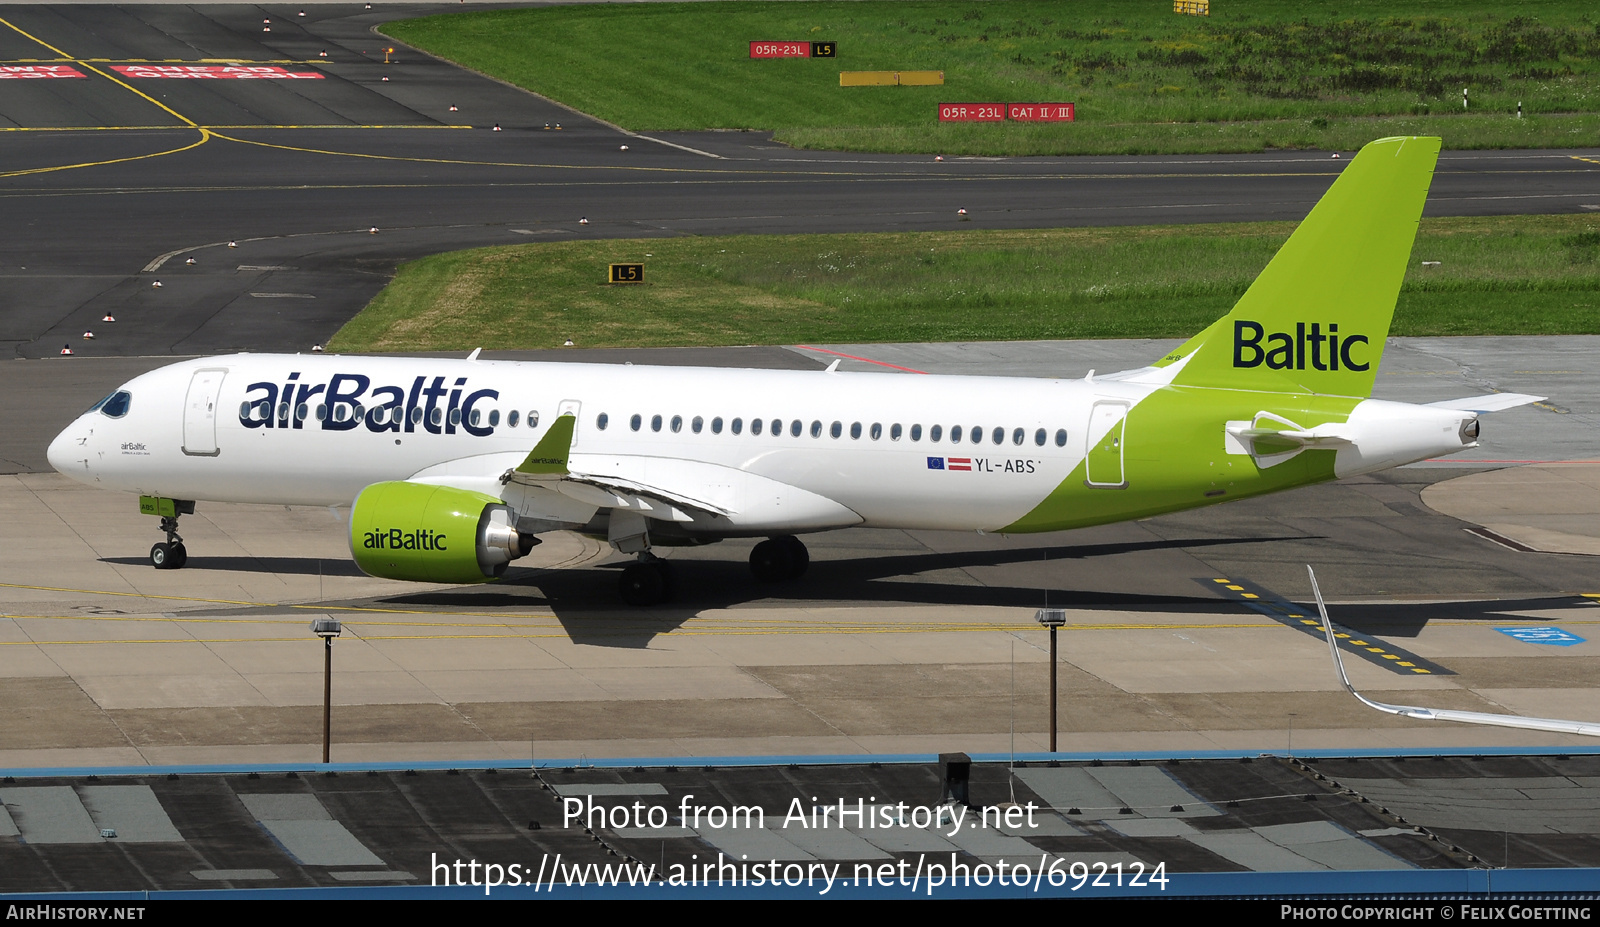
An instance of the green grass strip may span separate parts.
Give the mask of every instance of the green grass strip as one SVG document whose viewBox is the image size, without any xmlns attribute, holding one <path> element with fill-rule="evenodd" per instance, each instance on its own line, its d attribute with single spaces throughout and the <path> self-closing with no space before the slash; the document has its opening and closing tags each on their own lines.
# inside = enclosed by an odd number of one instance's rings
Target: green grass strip
<svg viewBox="0 0 1600 927">
<path fill-rule="evenodd" d="M 802 147 L 989 155 L 1254 151 L 1281 146 L 1352 150 L 1375 138 L 1399 134 L 1441 135 L 1446 148 L 1587 147 L 1600 135 L 1600 16 L 1590 0 L 1522 0 L 1492 3 L 1431 0 L 1222 0 L 1208 17 L 1176 15 L 1163 0 L 992 0 L 980 3 L 931 0 L 860 0 L 856 2 L 784 2 L 596 4 L 447 15 L 386 24 L 386 34 L 639 132 L 645 130 L 774 129 L 779 140 Z M 1078 104 L 1078 124 L 939 124 L 935 116 L 940 102 L 1069 102 Z M 840 70 L 942 70 L 947 83 L 937 87 L 839 87 Z M 835 59 L 750 60 L 748 42 L 755 40 L 829 40 L 839 43 Z"/>
<path fill-rule="evenodd" d="M 966 229 L 925 233 L 753 236 L 547 242 L 446 253 L 405 264 L 394 281 L 327 346 L 342 352 L 552 348 L 570 339 L 579 347 L 1187 337 L 1227 312 L 1294 229 L 1294 222 L 1015 231 Z M 1600 217 L 1586 215 L 1423 219 L 1392 329 L 1395 335 L 1553 334 L 1600 333 Z M 645 285 L 607 285 L 609 262 L 645 262 Z"/>
</svg>

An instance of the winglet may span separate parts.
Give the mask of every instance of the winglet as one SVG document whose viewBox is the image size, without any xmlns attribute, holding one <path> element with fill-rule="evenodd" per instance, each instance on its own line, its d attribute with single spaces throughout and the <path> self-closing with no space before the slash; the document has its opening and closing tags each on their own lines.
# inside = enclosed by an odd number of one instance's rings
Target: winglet
<svg viewBox="0 0 1600 927">
<path fill-rule="evenodd" d="M 1307 568 L 1322 624 L 1338 676 L 1345 689 L 1353 696 L 1367 706 L 1386 713 L 1423 720 L 1436 720 L 1441 718 L 1428 709 L 1405 706 L 1391 705 L 1374 701 L 1363 696 L 1353 687 L 1343 666 L 1337 643 L 1337 634 L 1330 620 L 1312 568 L 1308 563 Z"/>
<path fill-rule="evenodd" d="M 1308 563 L 1307 568 L 1315 598 L 1322 621 L 1322 628 L 1325 633 L 1336 670 L 1340 681 L 1348 691 L 1359 699 L 1361 697 L 1352 686 L 1346 673 L 1338 650 L 1336 633 L 1330 620 L 1313 571 Z"/>
<path fill-rule="evenodd" d="M 1336 633 L 1330 621 L 1312 569 L 1306 565 L 1334 663 L 1341 682 L 1347 691 L 1364 704 L 1381 712 L 1417 720 L 1437 720 L 1547 732 L 1600 737 L 1600 724 L 1564 719 L 1549 719 L 1521 716 L 1397 705 L 1378 702 L 1361 695 L 1352 685 L 1343 667 L 1336 640 Z"/>
<path fill-rule="evenodd" d="M 516 473 L 541 476 L 566 476 L 569 472 L 568 464 L 575 425 L 575 415 L 565 414 L 557 417 L 551 424 L 543 437 L 525 459 L 516 469 Z"/>
</svg>

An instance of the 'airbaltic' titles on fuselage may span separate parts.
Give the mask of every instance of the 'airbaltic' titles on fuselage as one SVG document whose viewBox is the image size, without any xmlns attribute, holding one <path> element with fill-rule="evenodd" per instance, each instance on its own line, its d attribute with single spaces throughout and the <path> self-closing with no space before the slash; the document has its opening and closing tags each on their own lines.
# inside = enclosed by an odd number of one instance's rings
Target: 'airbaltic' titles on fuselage
<svg viewBox="0 0 1600 927">
<path fill-rule="evenodd" d="M 1337 323 L 1329 323 L 1325 334 L 1320 323 L 1299 323 L 1294 334 L 1283 332 L 1266 333 L 1261 323 L 1241 319 L 1235 321 L 1233 364 L 1234 368 L 1253 368 L 1265 363 L 1268 368 L 1306 370 L 1308 358 L 1314 370 L 1337 370 L 1367 371 L 1370 363 L 1351 357 L 1352 346 L 1369 344 L 1367 335 L 1345 335 L 1341 341 Z M 1269 347 L 1261 345 L 1264 339 Z"/>
<path fill-rule="evenodd" d="M 406 550 L 447 551 L 445 544 L 447 536 L 441 533 L 423 529 L 408 532 L 398 528 L 364 532 L 363 547 L 370 550 Z"/>
<path fill-rule="evenodd" d="M 456 434 L 458 429 L 476 437 L 487 437 L 496 431 L 492 419 L 474 408 L 478 402 L 497 399 L 499 391 L 487 388 L 466 393 L 467 377 L 456 377 L 452 386 L 445 386 L 445 376 L 417 376 L 408 389 L 392 385 L 373 386 L 367 375 L 338 373 L 322 384 L 299 382 L 300 372 L 292 372 L 283 383 L 257 382 L 246 387 L 246 399 L 240 410 L 239 420 L 245 428 L 280 428 L 303 429 L 312 409 L 321 406 L 324 410 L 313 426 L 323 430 L 348 431 L 363 425 L 370 431 L 414 433 L 419 428 L 431 434 Z"/>
</svg>

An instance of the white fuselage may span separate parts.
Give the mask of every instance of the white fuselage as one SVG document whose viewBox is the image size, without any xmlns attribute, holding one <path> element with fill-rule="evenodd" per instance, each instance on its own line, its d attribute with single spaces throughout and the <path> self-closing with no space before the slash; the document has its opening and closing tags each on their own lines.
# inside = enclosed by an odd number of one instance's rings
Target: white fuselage
<svg viewBox="0 0 1600 927">
<path fill-rule="evenodd" d="M 49 450 L 54 467 L 78 480 L 107 489 L 190 500 L 319 505 L 347 504 L 368 484 L 423 476 L 496 476 L 525 456 L 559 412 L 576 412 L 573 468 L 603 469 L 612 458 L 629 458 L 629 471 L 688 460 L 766 478 L 832 500 L 859 516 L 845 523 L 916 528 L 997 529 L 1023 516 L 1084 460 L 1091 410 L 1097 399 L 1135 403 L 1153 387 L 1126 383 L 1008 378 L 301 355 L 238 355 L 185 362 L 154 371 L 125 384 L 130 408 L 120 419 L 89 412 L 62 433 Z M 401 422 L 369 423 L 372 411 L 386 404 L 400 409 Z M 329 384 L 340 374 L 367 378 L 337 383 L 340 400 L 329 410 Z M 452 391 L 457 409 L 483 390 L 459 422 L 450 424 Z M 465 427 L 476 412 L 478 435 Z M 354 423 L 355 402 L 365 414 Z"/>
</svg>

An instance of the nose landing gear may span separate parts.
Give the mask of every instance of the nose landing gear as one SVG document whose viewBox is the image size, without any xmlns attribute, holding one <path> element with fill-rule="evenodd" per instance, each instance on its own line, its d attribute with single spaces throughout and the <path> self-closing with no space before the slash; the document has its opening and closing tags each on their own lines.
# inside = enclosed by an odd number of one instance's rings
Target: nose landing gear
<svg viewBox="0 0 1600 927">
<path fill-rule="evenodd" d="M 150 551 L 150 560 L 154 568 L 162 570 L 181 569 L 187 562 L 186 548 L 178 531 L 178 519 L 181 514 L 193 514 L 195 502 L 156 497 L 140 496 L 141 513 L 160 516 L 160 527 L 167 537 L 166 542 L 155 544 Z"/>
<path fill-rule="evenodd" d="M 181 569 L 186 563 L 187 558 L 186 547 L 173 531 L 168 534 L 177 540 L 164 543 L 157 543 L 151 548 L 150 557 L 153 566 L 157 569 Z"/>
</svg>

